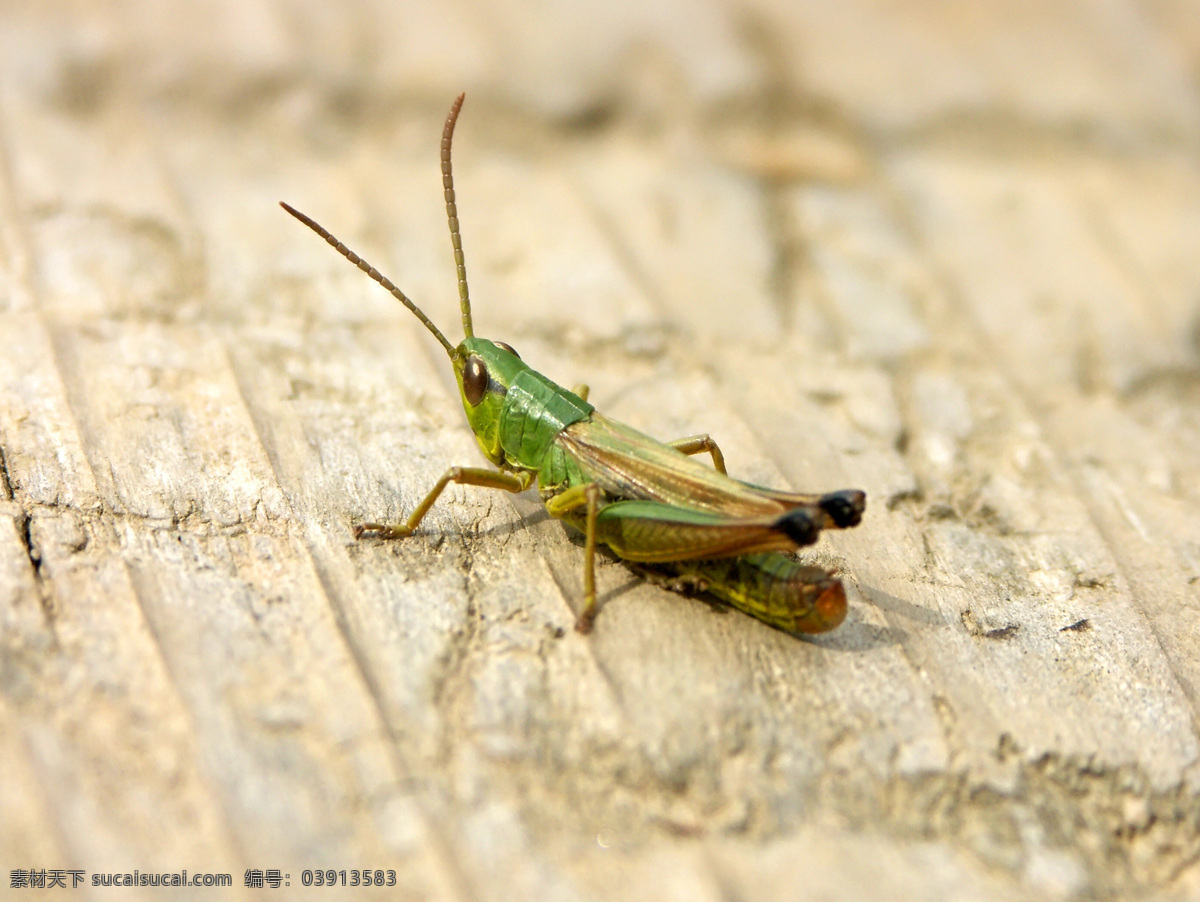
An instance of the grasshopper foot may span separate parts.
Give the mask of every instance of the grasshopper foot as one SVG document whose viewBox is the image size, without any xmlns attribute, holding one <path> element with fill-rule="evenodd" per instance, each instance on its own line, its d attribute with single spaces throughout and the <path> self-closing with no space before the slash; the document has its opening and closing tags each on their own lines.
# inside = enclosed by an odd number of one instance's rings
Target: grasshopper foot
<svg viewBox="0 0 1200 902">
<path fill-rule="evenodd" d="M 594 613 L 585 612 L 578 617 L 575 624 L 575 631 L 584 635 L 588 634 L 592 631 L 594 620 Z"/>
<path fill-rule="evenodd" d="M 404 538 L 413 534 L 413 529 L 403 524 L 390 525 L 374 523 L 358 524 L 354 529 L 354 535 L 357 540 L 366 537 L 377 538 L 387 540 Z"/>
</svg>

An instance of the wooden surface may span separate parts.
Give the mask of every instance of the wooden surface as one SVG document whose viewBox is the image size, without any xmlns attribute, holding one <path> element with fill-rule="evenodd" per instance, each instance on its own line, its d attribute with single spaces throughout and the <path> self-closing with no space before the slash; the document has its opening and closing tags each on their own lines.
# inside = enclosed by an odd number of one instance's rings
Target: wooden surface
<svg viewBox="0 0 1200 902">
<path fill-rule="evenodd" d="M 964 900 L 1200 897 L 1200 9 L 1185 2 L 784 2 L 561 5 L 271 2 L 76 4 L 54 0 L 0 9 L 0 862 L 14 868 L 232 872 L 235 886 L 152 898 L 294 898 L 303 868 L 396 868 L 395 898 L 441 900 Z M 277 209 L 284 198 L 321 220 L 390 275 L 454 337 L 457 307 L 435 155 L 442 120 L 457 91 L 469 92 L 455 144 L 461 219 L 479 334 L 512 342 L 534 366 L 566 385 L 589 382 L 598 408 L 664 439 L 707 430 L 721 443 L 734 476 L 807 491 L 859 486 L 870 495 L 865 523 L 806 555 L 844 572 L 853 611 L 831 636 L 799 641 L 740 614 L 645 584 L 611 561 L 599 568 L 603 605 L 593 636 L 571 632 L 581 593 L 580 544 L 531 499 L 453 487 L 409 542 L 354 543 L 354 522 L 402 517 L 450 464 L 480 465 L 440 349 L 412 317 Z M 241 888 L 247 867 L 290 873 L 291 892 Z M 117 898 L 89 887 L 70 898 Z"/>
</svg>

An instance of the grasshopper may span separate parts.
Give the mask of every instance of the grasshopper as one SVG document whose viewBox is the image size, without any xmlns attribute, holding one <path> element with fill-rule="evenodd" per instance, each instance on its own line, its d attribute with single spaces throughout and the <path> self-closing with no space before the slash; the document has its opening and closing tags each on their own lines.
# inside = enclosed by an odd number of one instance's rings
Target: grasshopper
<svg viewBox="0 0 1200 902">
<path fill-rule="evenodd" d="M 450 482 L 520 493 L 536 485 L 548 512 L 584 532 L 584 603 L 575 623 L 579 633 L 590 632 L 596 612 L 595 559 L 599 543 L 652 579 L 678 590 L 703 590 L 758 619 L 790 633 L 817 633 L 833 629 L 845 618 L 847 602 L 841 581 L 824 569 L 803 564 L 789 552 L 815 542 L 821 530 L 857 526 L 865 508 L 865 493 L 855 490 L 803 495 L 754 485 L 728 477 L 721 449 L 706 433 L 664 443 L 600 414 L 588 401 L 587 385 L 568 391 L 526 365 L 509 344 L 475 337 L 452 177 L 451 143 L 464 95 L 459 95 L 450 108 L 441 139 L 441 164 L 445 202 L 457 274 L 464 338 L 456 347 L 410 299 L 386 277 L 311 218 L 283 202 L 282 206 L 407 307 L 442 345 L 450 358 L 466 416 L 485 457 L 499 469 L 455 466 L 447 470 L 403 524 L 364 523 L 356 527 L 354 536 L 398 539 L 410 536 Z M 704 452 L 711 456 L 713 469 L 691 458 Z"/>
</svg>

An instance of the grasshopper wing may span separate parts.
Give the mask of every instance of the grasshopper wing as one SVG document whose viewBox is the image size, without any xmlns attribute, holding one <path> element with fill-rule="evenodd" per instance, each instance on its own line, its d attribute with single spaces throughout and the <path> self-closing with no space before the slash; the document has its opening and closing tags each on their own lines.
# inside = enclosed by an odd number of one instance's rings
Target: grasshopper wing
<svg viewBox="0 0 1200 902">
<path fill-rule="evenodd" d="M 805 508 L 796 508 L 780 514 L 750 518 L 737 518 L 645 500 L 623 500 L 610 503 L 601 509 L 596 520 L 596 539 L 609 546 L 619 557 L 630 561 L 652 563 L 734 557 L 758 552 L 791 550 L 815 542 L 819 534 L 819 527 L 812 512 Z"/>
<path fill-rule="evenodd" d="M 570 425 L 555 438 L 559 447 L 573 459 L 585 480 L 597 482 L 605 491 L 616 498 L 654 501 L 681 509 L 711 513 L 725 518 L 752 520 L 783 516 L 792 511 L 807 510 L 818 528 L 842 528 L 858 524 L 865 506 L 865 495 L 855 489 L 819 495 L 806 495 L 773 490 L 735 480 L 632 428 L 593 412 L 589 418 Z"/>
</svg>

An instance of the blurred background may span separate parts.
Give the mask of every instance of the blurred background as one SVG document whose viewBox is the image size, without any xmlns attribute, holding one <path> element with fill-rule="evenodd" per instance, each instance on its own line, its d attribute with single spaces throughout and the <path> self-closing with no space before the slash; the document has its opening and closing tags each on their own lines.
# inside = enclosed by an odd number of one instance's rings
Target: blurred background
<svg viewBox="0 0 1200 902">
<path fill-rule="evenodd" d="M 379 896 L 419 899 L 1185 899 L 1200 896 L 1200 253 L 1200 9 L 1193 1 L 564 3 L 64 2 L 0 3 L 0 860 L 8 872 L 51 870 L 93 873 L 231 872 L 214 899 L 301 892 L 313 869 L 394 871 Z M 453 487 L 406 543 L 354 543 L 354 523 L 402 518 L 449 465 L 481 465 L 440 348 L 406 312 L 277 207 L 283 199 L 312 215 L 386 273 L 455 341 L 459 315 L 437 163 L 442 121 L 459 91 L 468 95 L 454 140 L 456 187 L 478 334 L 508 342 L 560 384 L 590 383 L 597 408 L 663 439 L 710 432 L 738 478 L 802 491 L 862 487 L 870 499 L 862 527 L 821 541 L 805 558 L 842 572 L 853 612 L 835 634 L 801 641 L 701 599 L 684 599 L 604 563 L 596 633 L 571 632 L 581 592 L 579 543 L 528 499 Z M 286 890 L 247 889 L 246 873 L 275 868 Z"/>
</svg>

